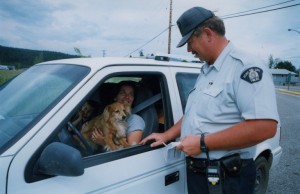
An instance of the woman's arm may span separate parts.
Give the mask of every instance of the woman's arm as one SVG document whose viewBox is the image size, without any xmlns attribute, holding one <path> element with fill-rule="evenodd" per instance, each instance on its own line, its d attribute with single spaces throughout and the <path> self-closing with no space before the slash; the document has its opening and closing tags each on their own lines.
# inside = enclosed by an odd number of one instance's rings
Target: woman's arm
<svg viewBox="0 0 300 194">
<path fill-rule="evenodd" d="M 137 144 L 142 140 L 143 134 L 142 130 L 137 130 L 133 131 L 127 134 L 127 140 L 130 145 L 135 145 Z"/>
</svg>

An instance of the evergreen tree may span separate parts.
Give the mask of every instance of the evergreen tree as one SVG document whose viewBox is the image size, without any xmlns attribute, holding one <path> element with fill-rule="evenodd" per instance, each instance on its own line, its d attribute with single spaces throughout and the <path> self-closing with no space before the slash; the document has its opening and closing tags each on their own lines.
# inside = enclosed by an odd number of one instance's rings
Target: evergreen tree
<svg viewBox="0 0 300 194">
<path fill-rule="evenodd" d="M 8 47 L 2 46 L 0 44 L 0 58 L 1 64 L 10 66 L 14 66 L 17 69 L 27 68 L 37 63 L 53 60 L 60 59 L 73 58 L 77 58 L 81 56 L 76 55 L 71 55 L 63 53 L 51 51 L 42 51 L 25 49 Z"/>
<path fill-rule="evenodd" d="M 277 63 L 275 67 L 275 68 L 280 69 L 286 69 L 293 72 L 296 72 L 296 68 L 294 67 L 290 61 L 281 61 Z"/>
</svg>

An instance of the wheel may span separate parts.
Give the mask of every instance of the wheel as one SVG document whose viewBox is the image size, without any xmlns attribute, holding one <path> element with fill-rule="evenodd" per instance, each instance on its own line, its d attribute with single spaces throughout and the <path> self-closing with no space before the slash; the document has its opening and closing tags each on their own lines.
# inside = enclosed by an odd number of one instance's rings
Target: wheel
<svg viewBox="0 0 300 194">
<path fill-rule="evenodd" d="M 255 160 L 256 170 L 256 178 L 255 183 L 254 194 L 265 194 L 267 190 L 269 177 L 269 165 L 265 157 L 260 156 Z"/>
<path fill-rule="evenodd" d="M 67 123 L 67 124 L 70 128 L 71 129 L 70 134 L 73 135 L 73 134 L 77 136 L 82 143 L 86 149 L 86 151 L 89 153 L 87 154 L 91 154 L 93 153 L 93 149 L 92 148 L 82 135 L 76 127 L 70 122 Z"/>
</svg>

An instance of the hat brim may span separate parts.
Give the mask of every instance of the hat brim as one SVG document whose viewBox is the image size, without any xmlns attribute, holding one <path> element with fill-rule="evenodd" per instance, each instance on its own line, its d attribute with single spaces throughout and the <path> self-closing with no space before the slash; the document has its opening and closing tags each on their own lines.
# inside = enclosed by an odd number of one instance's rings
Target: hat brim
<svg viewBox="0 0 300 194">
<path fill-rule="evenodd" d="M 187 34 L 183 37 L 182 38 L 179 43 L 178 42 L 177 48 L 181 47 L 186 44 L 189 39 L 192 35 L 194 31 L 193 29 L 192 31 Z"/>
</svg>

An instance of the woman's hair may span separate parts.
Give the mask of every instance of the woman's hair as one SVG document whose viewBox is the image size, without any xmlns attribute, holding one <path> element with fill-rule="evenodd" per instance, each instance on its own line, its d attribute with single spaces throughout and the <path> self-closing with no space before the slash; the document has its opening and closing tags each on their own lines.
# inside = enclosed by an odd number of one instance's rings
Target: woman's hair
<svg viewBox="0 0 300 194">
<path fill-rule="evenodd" d="M 137 83 L 133 81 L 122 81 L 118 83 L 116 89 L 115 87 L 115 91 L 113 91 L 113 97 L 116 97 L 120 91 L 121 89 L 121 87 L 125 86 L 129 86 L 133 88 L 134 96 L 134 100 L 136 97 L 136 91 Z"/>
<path fill-rule="evenodd" d="M 91 117 L 92 117 L 96 116 L 98 111 L 99 111 L 99 103 L 93 100 L 87 100 L 86 103 L 90 105 L 93 109 L 93 111 Z"/>
<path fill-rule="evenodd" d="M 205 28 L 209 28 L 213 31 L 222 36 L 226 35 L 225 34 L 225 26 L 223 20 L 216 16 L 213 16 L 202 23 L 195 29 L 194 34 L 195 36 L 199 36 Z"/>
</svg>

